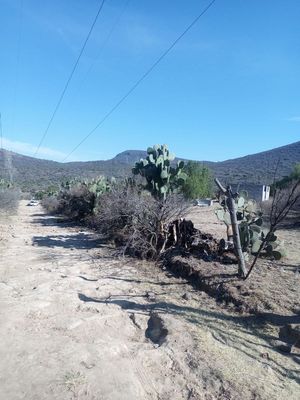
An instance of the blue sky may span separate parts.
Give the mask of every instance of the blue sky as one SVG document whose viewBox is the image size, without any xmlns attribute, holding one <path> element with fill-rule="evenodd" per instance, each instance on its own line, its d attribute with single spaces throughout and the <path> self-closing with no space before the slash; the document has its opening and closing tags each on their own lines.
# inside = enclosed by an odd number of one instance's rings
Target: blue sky
<svg viewBox="0 0 300 400">
<path fill-rule="evenodd" d="M 219 161 L 273 148 L 300 140 L 300 0 L 218 0 L 211 8 L 121 106 L 72 156 L 69 160 L 84 160 L 107 159 L 126 149 L 144 149 L 155 143 L 165 143 L 179 156 L 192 159 Z M 88 133 L 209 2 L 201 0 L 106 0 L 101 14 L 61 106 L 37 156 L 60 161 Z M 3 131 L 3 147 L 28 155 L 33 155 L 46 127 L 99 6 L 99 0 L 0 0 L 0 37 L 1 53 L 0 72 L 1 80 L 0 97 Z"/>
</svg>

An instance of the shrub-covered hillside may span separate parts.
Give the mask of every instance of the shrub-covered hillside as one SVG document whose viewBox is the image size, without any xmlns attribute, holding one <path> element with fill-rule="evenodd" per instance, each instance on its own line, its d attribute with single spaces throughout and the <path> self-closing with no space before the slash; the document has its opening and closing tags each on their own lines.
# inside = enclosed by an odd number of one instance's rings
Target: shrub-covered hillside
<svg viewBox="0 0 300 400">
<path fill-rule="evenodd" d="M 145 157 L 145 151 L 133 150 L 128 150 L 121 153 L 112 159 L 104 161 L 76 162 L 62 163 L 34 158 L 11 152 L 4 150 L 0 150 L 0 178 L 9 179 L 12 177 L 15 182 L 20 185 L 22 189 L 27 189 L 36 190 L 60 183 L 61 181 L 73 178 L 92 178 L 102 175 L 109 177 L 113 176 L 117 178 L 130 175 L 132 165 L 141 158 Z M 254 184 L 263 183 L 270 183 L 273 181 L 274 171 L 279 160 L 277 176 L 279 178 L 290 174 L 294 165 L 300 161 L 300 141 L 282 147 L 259 153 L 221 162 L 214 162 L 204 161 L 203 164 L 209 167 L 215 175 L 219 177 L 224 183 L 228 182 L 233 183 L 250 183 Z"/>
</svg>

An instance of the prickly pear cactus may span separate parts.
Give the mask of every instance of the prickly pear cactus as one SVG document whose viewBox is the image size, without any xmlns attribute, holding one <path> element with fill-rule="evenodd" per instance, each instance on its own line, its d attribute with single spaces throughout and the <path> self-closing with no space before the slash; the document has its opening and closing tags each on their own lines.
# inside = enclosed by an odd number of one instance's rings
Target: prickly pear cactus
<svg viewBox="0 0 300 400">
<path fill-rule="evenodd" d="M 63 190 L 67 191 L 75 187 L 85 186 L 88 190 L 96 196 L 96 198 L 100 196 L 102 194 L 109 191 L 111 187 L 115 182 L 115 178 L 108 179 L 102 176 L 89 180 L 82 180 L 75 178 L 62 183 L 61 188 L 62 192 Z"/>
<path fill-rule="evenodd" d="M 175 154 L 171 153 L 166 145 L 156 145 L 147 149 L 147 155 L 146 159 L 142 159 L 136 163 L 132 170 L 133 174 L 138 175 L 138 174 L 145 178 L 147 182 L 146 187 L 154 196 L 165 199 L 168 193 L 179 191 L 187 176 L 183 171 L 184 165 L 184 161 L 179 161 L 176 166 L 172 166 L 171 163 L 175 158 Z"/>
<path fill-rule="evenodd" d="M 284 252 L 277 239 L 277 237 L 274 233 L 270 233 L 268 229 L 263 226 L 263 215 L 261 211 L 259 211 L 255 201 L 248 199 L 248 195 L 247 192 L 242 192 L 236 195 L 236 203 L 237 217 L 239 228 L 240 240 L 245 257 L 250 254 L 255 254 L 259 251 L 261 246 L 263 245 L 262 251 L 269 257 L 279 260 L 284 254 Z M 231 224 L 230 215 L 228 211 L 227 200 L 224 196 L 220 201 L 221 208 L 216 210 L 216 214 L 219 220 L 225 223 L 228 228 Z"/>
<path fill-rule="evenodd" d="M 89 190 L 91 192 L 95 194 L 96 198 L 105 193 L 109 191 L 114 181 L 113 180 L 109 181 L 109 180 L 102 176 L 98 177 L 100 178 L 96 178 L 90 181 L 88 181 L 85 183 Z"/>
</svg>

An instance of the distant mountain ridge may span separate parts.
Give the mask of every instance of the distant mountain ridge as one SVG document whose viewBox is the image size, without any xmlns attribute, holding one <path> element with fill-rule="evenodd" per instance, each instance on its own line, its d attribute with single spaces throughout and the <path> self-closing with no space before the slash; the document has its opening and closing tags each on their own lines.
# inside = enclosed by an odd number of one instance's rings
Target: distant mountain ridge
<svg viewBox="0 0 300 400">
<path fill-rule="evenodd" d="M 102 161 L 74 162 L 62 163 L 46 160 L 39 159 L 0 149 L 0 178 L 10 179 L 10 177 L 19 185 L 24 189 L 35 190 L 46 187 L 52 184 L 57 184 L 64 180 L 75 177 L 84 178 L 91 178 L 99 175 L 112 176 L 119 178 L 131 175 L 131 169 L 135 162 L 146 156 L 146 152 L 141 150 L 127 150 L 118 154 L 113 159 Z M 298 142 L 259 153 L 220 162 L 198 161 L 209 167 L 215 175 L 219 177 L 225 184 L 230 183 L 235 184 L 240 183 L 263 184 L 267 184 L 273 181 L 275 169 L 278 163 L 277 173 L 277 177 L 280 178 L 290 173 L 295 163 L 300 161 L 300 140 Z"/>
</svg>

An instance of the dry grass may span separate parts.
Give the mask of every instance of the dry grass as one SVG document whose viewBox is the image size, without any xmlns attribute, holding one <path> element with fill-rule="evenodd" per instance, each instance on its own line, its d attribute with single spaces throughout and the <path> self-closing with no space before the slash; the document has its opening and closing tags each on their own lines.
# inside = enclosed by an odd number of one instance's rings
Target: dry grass
<svg viewBox="0 0 300 400">
<path fill-rule="evenodd" d="M 20 191 L 16 189 L 0 189 L 0 210 L 3 214 L 3 212 L 8 213 L 13 213 L 16 211 L 20 197 Z"/>
</svg>

